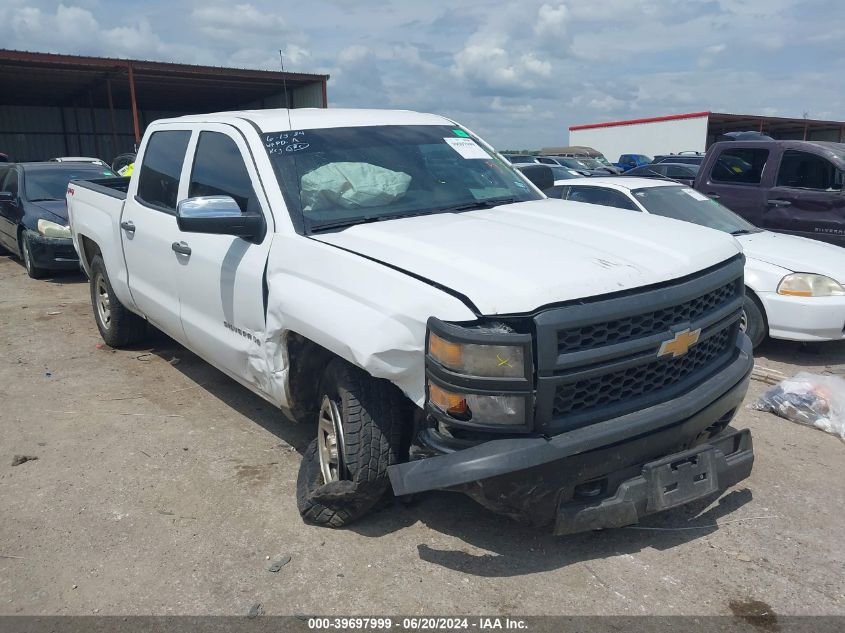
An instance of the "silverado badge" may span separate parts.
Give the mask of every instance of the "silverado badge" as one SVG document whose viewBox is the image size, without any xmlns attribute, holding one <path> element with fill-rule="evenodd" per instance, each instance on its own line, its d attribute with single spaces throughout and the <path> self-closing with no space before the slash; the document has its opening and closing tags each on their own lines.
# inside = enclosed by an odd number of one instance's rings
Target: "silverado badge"
<svg viewBox="0 0 845 633">
<path fill-rule="evenodd" d="M 687 329 L 677 332 L 673 338 L 662 343 L 658 352 L 658 357 L 662 357 L 670 354 L 675 358 L 679 357 L 687 353 L 690 348 L 698 342 L 702 330 L 699 328 L 693 331 Z"/>
</svg>

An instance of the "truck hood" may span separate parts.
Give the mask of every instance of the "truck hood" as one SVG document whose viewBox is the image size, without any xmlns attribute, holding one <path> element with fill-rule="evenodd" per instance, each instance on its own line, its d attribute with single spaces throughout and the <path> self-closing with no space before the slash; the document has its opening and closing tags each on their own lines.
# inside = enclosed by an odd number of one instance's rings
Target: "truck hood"
<svg viewBox="0 0 845 633">
<path fill-rule="evenodd" d="M 746 256 L 795 272 L 806 272 L 826 275 L 841 283 L 845 283 L 845 249 L 838 246 L 802 237 L 765 231 L 737 237 Z"/>
<path fill-rule="evenodd" d="M 655 216 L 568 201 L 545 199 L 462 213 L 446 213 L 358 225 L 334 233 L 318 234 L 316 239 L 392 265 L 466 295 L 486 315 L 529 312 L 544 305 L 627 290 L 679 278 L 714 265 L 739 253 L 739 246 L 731 236 L 699 226 Z"/>
</svg>

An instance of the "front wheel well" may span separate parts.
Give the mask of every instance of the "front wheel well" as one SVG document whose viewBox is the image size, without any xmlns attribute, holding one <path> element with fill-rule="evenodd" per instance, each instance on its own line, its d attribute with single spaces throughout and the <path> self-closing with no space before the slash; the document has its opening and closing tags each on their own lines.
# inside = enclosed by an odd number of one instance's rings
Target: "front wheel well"
<svg viewBox="0 0 845 633">
<path fill-rule="evenodd" d="M 291 330 L 287 335 L 287 351 L 289 371 L 288 384 L 289 410 L 296 421 L 302 423 L 312 423 L 316 421 L 320 405 L 318 398 L 324 371 L 332 360 L 338 358 L 348 363 L 345 359 L 317 343 Z M 406 460 L 409 445 L 416 430 L 422 423 L 423 413 L 395 384 L 391 384 L 390 389 L 395 391 L 399 401 L 405 402 L 402 406 L 406 407 L 407 423 L 403 429 L 400 449 L 400 453 Z"/>
<path fill-rule="evenodd" d="M 768 320 L 764 305 L 757 294 L 755 293 L 753 289 L 746 285 L 745 288 L 745 294 L 756 304 L 762 315 L 764 320 L 764 324 L 767 332 L 768 332 Z"/>
</svg>

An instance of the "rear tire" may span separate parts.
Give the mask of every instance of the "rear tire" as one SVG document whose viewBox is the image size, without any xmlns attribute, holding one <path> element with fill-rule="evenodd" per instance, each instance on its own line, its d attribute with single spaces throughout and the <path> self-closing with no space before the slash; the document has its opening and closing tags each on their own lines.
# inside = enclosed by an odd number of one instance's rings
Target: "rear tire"
<svg viewBox="0 0 845 633">
<path fill-rule="evenodd" d="M 146 333 L 146 323 L 142 318 L 128 310 L 118 299 L 112 288 L 101 256 L 97 255 L 93 258 L 91 266 L 90 293 L 96 324 L 105 343 L 112 347 L 119 348 L 133 344 L 142 340 Z"/>
<path fill-rule="evenodd" d="M 741 329 L 747 334 L 751 341 L 753 348 L 758 347 L 765 339 L 768 333 L 768 326 L 762 309 L 754 298 L 746 293 L 744 301 L 741 325 Z"/>
<path fill-rule="evenodd" d="M 21 230 L 19 237 L 19 249 L 21 253 L 21 259 L 29 276 L 34 279 L 42 279 L 49 274 L 47 270 L 39 267 L 34 264 L 28 239 L 25 230 Z"/>
<path fill-rule="evenodd" d="M 334 359 L 327 366 L 321 381 L 318 404 L 323 418 L 318 424 L 318 437 L 309 444 L 301 462 L 297 483 L 297 503 L 299 511 L 305 522 L 335 528 L 344 527 L 372 510 L 389 488 L 387 468 L 399 460 L 403 425 L 409 414 L 407 402 L 397 388 L 386 380 L 373 378 L 363 371 L 340 359 Z M 333 410 L 336 414 L 335 421 L 339 423 L 333 442 L 326 442 L 327 418 L 324 414 Z M 326 463 L 327 447 L 335 446 L 335 458 L 331 467 Z"/>
</svg>

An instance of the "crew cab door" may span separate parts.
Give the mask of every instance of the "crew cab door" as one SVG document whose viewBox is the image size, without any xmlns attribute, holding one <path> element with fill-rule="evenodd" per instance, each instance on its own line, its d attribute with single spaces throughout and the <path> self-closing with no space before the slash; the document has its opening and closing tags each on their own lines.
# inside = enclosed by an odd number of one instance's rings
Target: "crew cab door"
<svg viewBox="0 0 845 633">
<path fill-rule="evenodd" d="M 761 227 L 774 231 L 786 232 L 845 245 L 845 196 L 843 192 L 843 172 L 824 156 L 806 151 L 790 149 L 784 152 L 779 164 L 775 186 L 768 192 L 765 210 Z"/>
<path fill-rule="evenodd" d="M 264 273 L 274 229 L 272 215 L 246 142 L 237 128 L 222 124 L 202 124 L 191 143 L 189 167 L 185 174 L 186 186 L 184 197 L 188 199 L 203 196 L 231 196 L 243 212 L 263 214 L 266 228 L 263 237 L 255 240 L 229 235 L 189 232 L 180 232 L 177 238 L 190 252 L 179 261 L 178 279 L 182 326 L 190 348 L 211 363 L 242 382 L 264 393 L 268 393 L 269 373 L 262 362 L 265 327 L 265 296 Z"/>
<path fill-rule="evenodd" d="M 185 263 L 184 256 L 173 249 L 180 239 L 175 215 L 182 173 L 186 168 L 185 159 L 191 135 L 190 129 L 163 127 L 150 135 L 139 156 L 140 168 L 136 164 L 135 176 L 130 184 L 120 221 L 123 250 L 128 272 L 128 283 L 132 297 L 138 309 L 154 325 L 180 342 L 185 341 L 181 326 L 177 280 L 177 274 Z"/>
<path fill-rule="evenodd" d="M 704 167 L 707 171 L 699 180 L 700 184 L 697 188 L 706 195 L 722 204 L 754 224 L 760 226 L 763 220 L 766 198 L 764 172 L 770 157 L 770 149 L 762 147 L 755 147 L 750 143 L 745 142 L 741 147 L 729 145 L 723 148 L 715 147 L 713 151 L 719 152 L 712 161 L 707 161 Z"/>
</svg>

